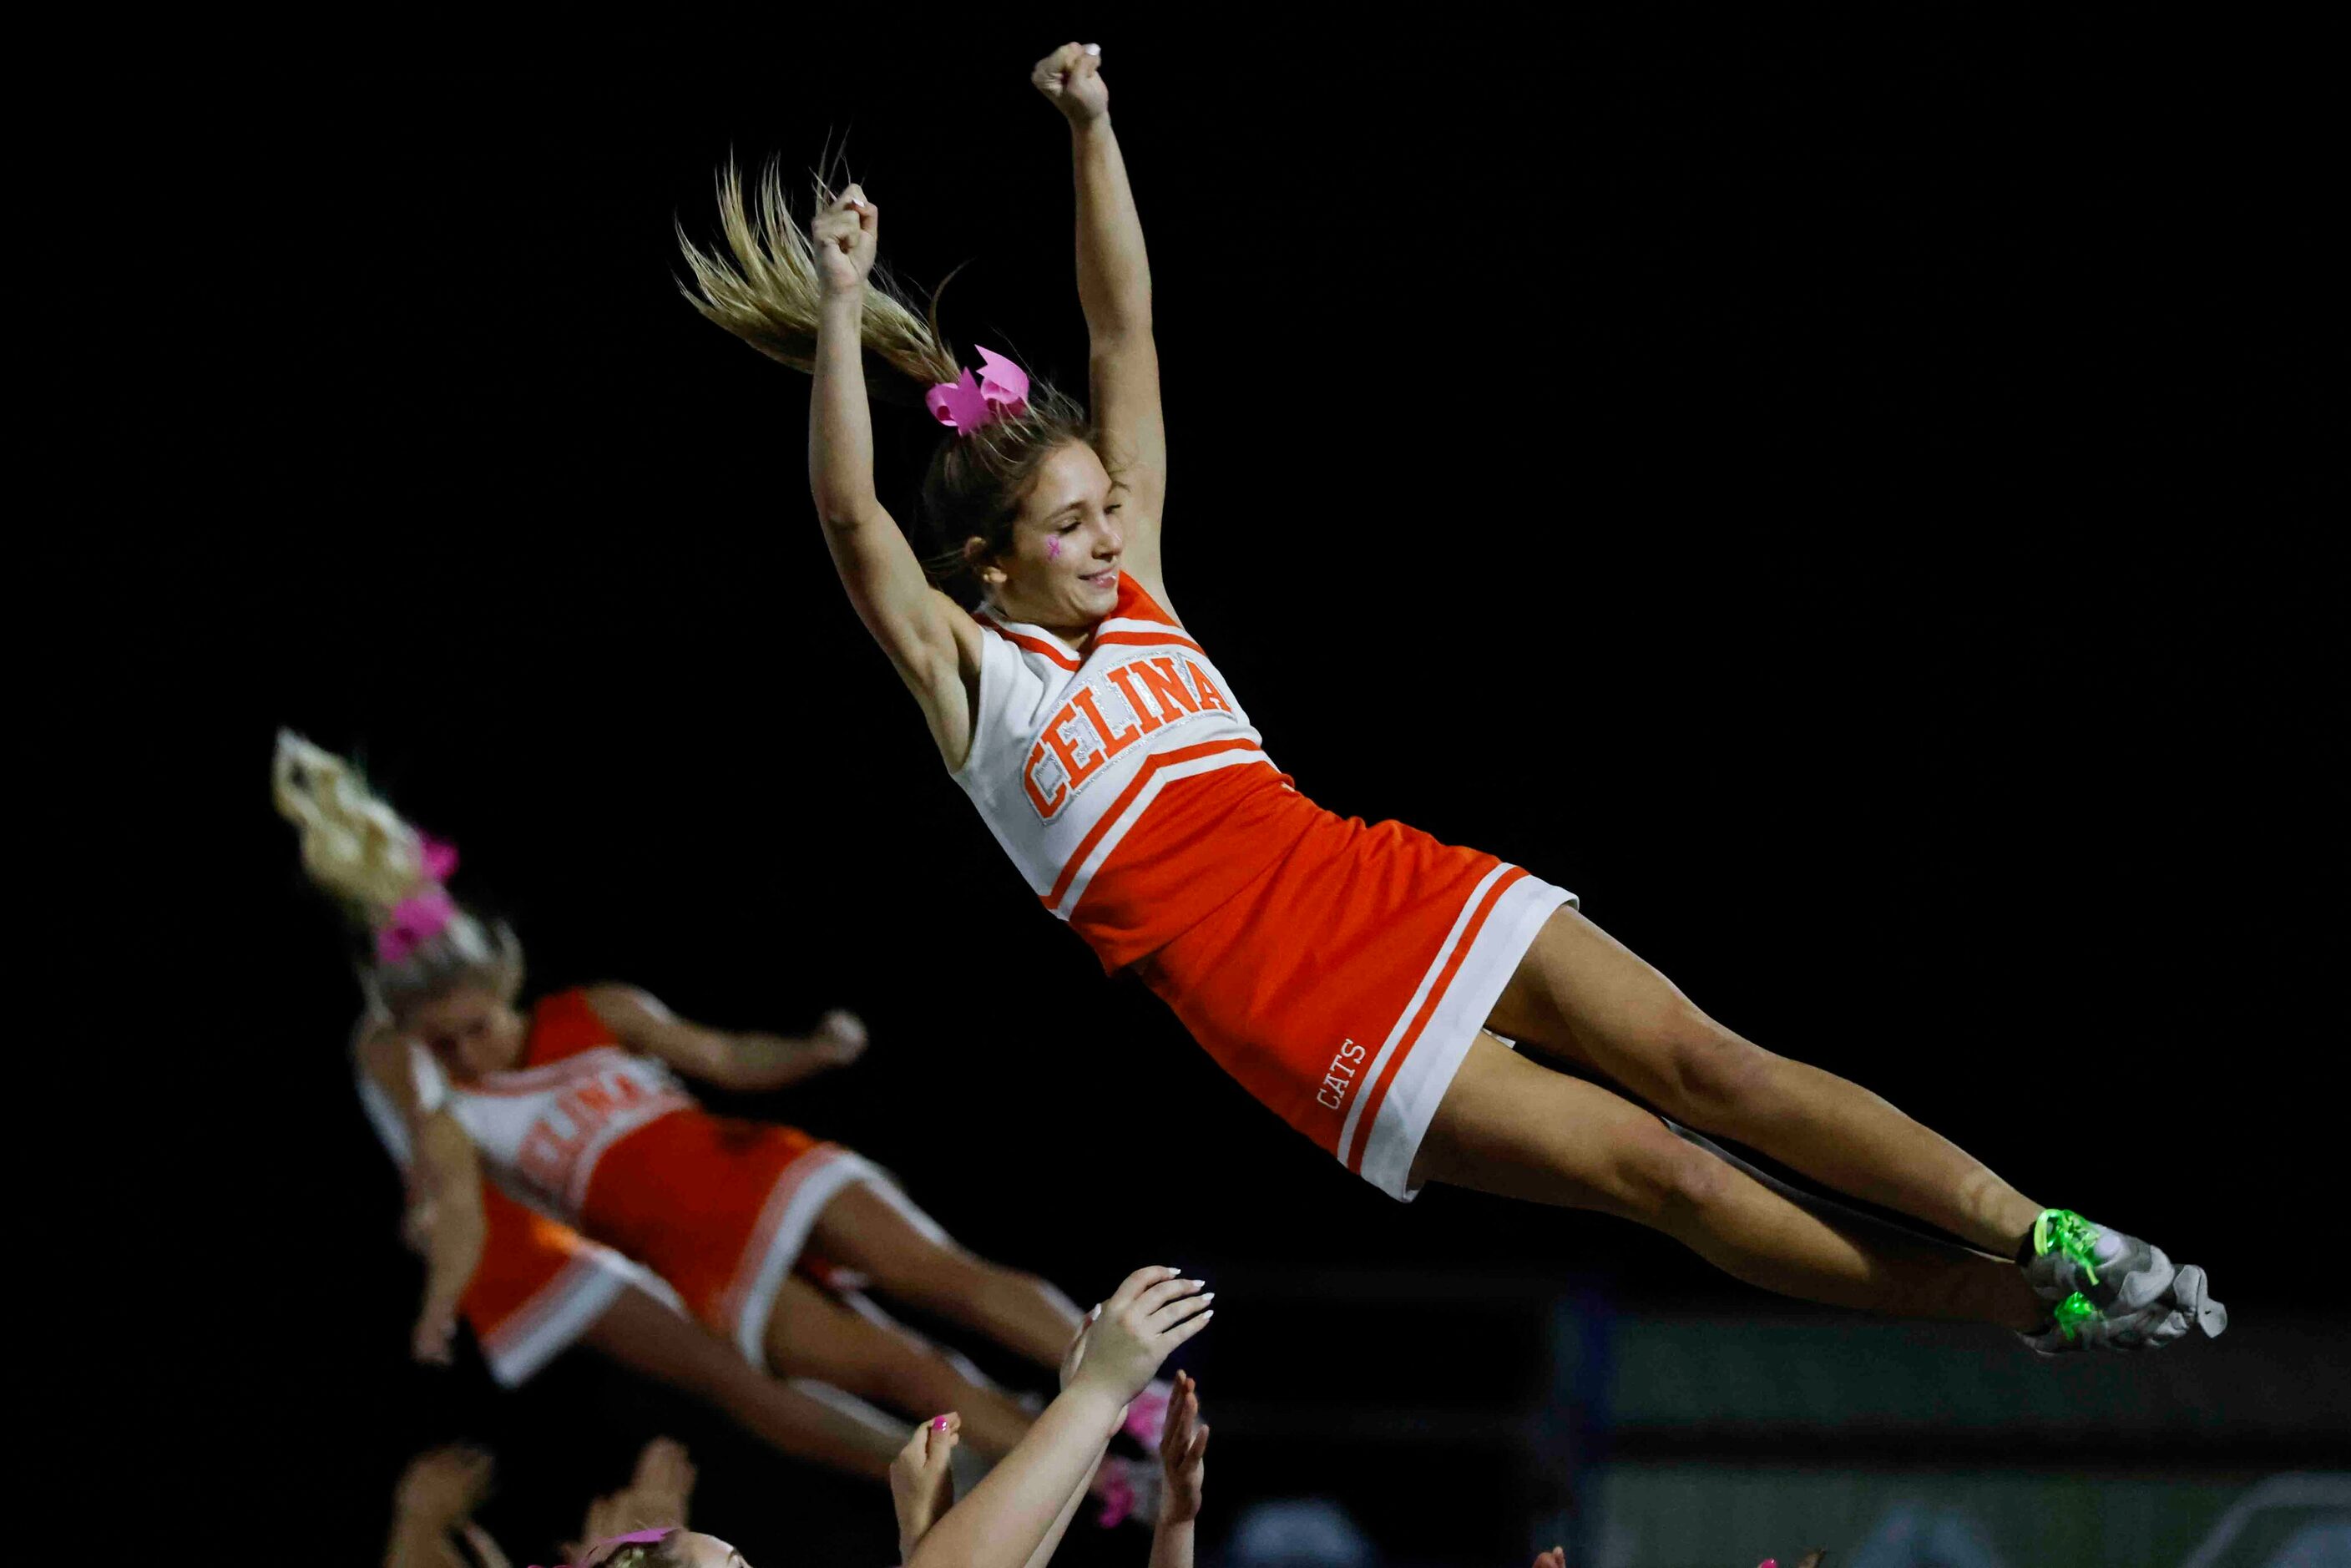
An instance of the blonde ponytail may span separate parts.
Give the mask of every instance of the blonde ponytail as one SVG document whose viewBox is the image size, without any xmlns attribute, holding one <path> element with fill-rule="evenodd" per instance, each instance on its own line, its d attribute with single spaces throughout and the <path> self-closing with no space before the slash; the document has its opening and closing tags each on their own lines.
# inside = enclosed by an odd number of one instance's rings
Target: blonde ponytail
<svg viewBox="0 0 2351 1568">
<path fill-rule="evenodd" d="M 371 791 L 351 764 L 288 731 L 280 730 L 273 767 L 273 796 L 278 811 L 298 830 L 303 864 L 312 882 L 342 904 L 362 925 L 373 925 L 426 883 L 420 834 Z"/>
<path fill-rule="evenodd" d="M 983 597 L 973 559 L 989 558 L 1008 548 L 1020 503 L 1043 465 L 1062 446 L 1075 443 L 1100 450 L 1099 434 L 1084 407 L 1029 365 L 1026 414 L 995 420 L 965 435 L 943 433 L 920 488 L 911 539 L 929 580 L 970 607 Z M 821 296 L 811 241 L 793 215 L 784 193 L 779 161 L 771 161 L 762 173 L 755 202 L 747 203 L 740 175 L 732 160 L 718 174 L 718 205 L 728 257 L 700 250 L 679 225 L 678 237 L 695 284 L 679 287 L 696 311 L 766 355 L 803 372 L 812 372 Z M 860 329 L 868 394 L 920 407 L 932 386 L 957 382 L 962 372 L 938 328 L 937 303 L 954 272 L 933 293 L 927 311 L 919 315 L 877 261 L 864 292 Z M 834 194 L 820 177 L 815 184 L 819 205 L 830 205 Z"/>
<path fill-rule="evenodd" d="M 281 729 L 273 765 L 273 797 L 277 809 L 300 833 L 302 862 L 312 883 L 338 903 L 359 929 L 374 937 L 401 917 L 402 906 L 427 894 L 444 901 L 423 835 L 371 790 L 351 763 Z M 359 977 L 371 1012 L 395 1017 L 407 1006 L 461 984 L 485 985 L 509 1002 L 519 993 L 523 976 L 521 946 L 505 922 L 486 925 L 472 913 L 443 902 L 437 917 L 415 939 L 392 948 L 377 940 L 371 954 L 359 959 Z"/>
<path fill-rule="evenodd" d="M 727 256 L 702 250 L 678 225 L 678 239 L 694 284 L 679 283 L 682 293 L 699 313 L 768 357 L 808 374 L 812 371 L 822 289 L 809 235 L 794 216 L 784 193 L 780 159 L 769 161 L 759 180 L 755 201 L 747 203 L 741 173 L 731 158 L 716 179 L 719 213 Z M 946 281 L 934 293 L 927 311 L 918 313 L 883 267 L 876 263 L 865 291 L 860 327 L 871 392 L 896 392 L 898 402 L 958 378 L 959 369 L 937 329 L 936 307 Z M 835 193 L 819 178 L 814 190 L 819 205 L 831 205 Z"/>
</svg>

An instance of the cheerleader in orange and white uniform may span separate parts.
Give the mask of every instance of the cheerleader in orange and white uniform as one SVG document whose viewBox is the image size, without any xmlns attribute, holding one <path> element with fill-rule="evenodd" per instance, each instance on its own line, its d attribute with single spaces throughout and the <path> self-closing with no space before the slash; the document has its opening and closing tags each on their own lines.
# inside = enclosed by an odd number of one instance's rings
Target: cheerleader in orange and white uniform
<svg viewBox="0 0 2351 1568">
<path fill-rule="evenodd" d="M 2006 1323 L 2043 1351 L 2155 1346 L 2222 1322 L 2199 1271 L 2130 1237 L 2032 1202 L 1940 1135 L 1843 1078 L 1761 1049 L 1710 1019 L 1664 977 L 1583 916 L 1569 892 L 1497 858 L 1395 823 L 1343 819 L 1307 800 L 1269 758 L 1231 684 L 1172 609 L 1160 538 L 1168 466 L 1148 263 L 1095 49 L 1070 43 L 1036 64 L 1031 83 L 1068 120 L 1077 196 L 1077 284 L 1091 340 L 1092 411 L 984 348 L 978 373 L 961 369 L 927 314 L 874 277 L 879 206 L 852 183 L 800 231 L 773 174 L 751 204 L 730 169 L 721 193 L 727 256 L 686 246 L 696 308 L 769 357 L 811 374 L 810 478 L 821 532 L 850 600 L 915 699 L 946 767 L 1047 910 L 1087 940 L 1107 969 L 1137 973 L 1250 1093 L 1346 1168 L 1402 1200 L 1430 1177 L 1507 1196 L 1617 1213 L 1670 1233 L 1731 1273 L 1769 1289 L 1855 1308 Z M 1509 511 L 1468 469 L 1457 538 L 1490 553 L 1497 592 L 1484 602 L 1418 607 L 1426 690 L 1393 705 L 1365 746 L 1442 745 L 1499 788 L 1541 788 L 1510 736 L 1458 733 L 1447 723 L 1441 684 L 1497 678 L 1478 663 L 1479 621 L 1532 604 Z M 876 495 L 867 367 L 911 381 L 946 432 L 920 490 L 921 557 Z M 1489 330 L 1477 193 L 1431 203 L 1414 240 L 1431 329 Z M 1335 678 L 1380 679 L 1356 650 L 1399 634 L 1388 617 L 1314 596 L 1311 560 L 1245 559 L 1296 584 L 1292 615 L 1271 629 Z M 1970 1245 L 1865 1229 L 1733 1161 L 1688 1127 L 1740 1139 L 1829 1186 L 1916 1217 Z M 1255 372 L 1256 343 L 1235 345 L 1222 370 L 1234 406 L 1201 417 L 1303 469 L 1345 455 L 1284 451 Z M 1282 290 L 1278 249 L 1253 222 L 1216 241 L 1222 263 Z M 1435 434 L 1428 383 L 1401 382 L 1380 408 Z M 1623 1085 L 1663 1113 L 1513 1052 L 1521 1040 Z M 1221 549 L 1247 552 L 1245 519 L 1226 505 Z M 1216 350 L 1186 348 L 1216 377 Z"/>
<path fill-rule="evenodd" d="M 428 1301 L 418 1321 L 414 1349 L 421 1360 L 446 1364 L 453 1315 L 464 1316 L 495 1379 L 502 1387 L 517 1387 L 558 1354 L 580 1343 L 630 1369 L 701 1397 L 778 1450 L 870 1479 L 886 1480 L 896 1425 L 871 1404 L 810 1378 L 780 1382 L 744 1360 L 737 1350 L 687 1317 L 675 1291 L 652 1271 L 508 1196 L 461 1160 L 414 1158 L 414 1139 L 426 1133 L 414 1093 L 393 1081 L 389 1088 L 362 1065 L 356 1048 L 376 1030 L 364 1019 L 354 1038 L 358 1088 L 367 1117 L 403 1175 L 407 1191 L 402 1233 L 429 1263 Z"/>
<path fill-rule="evenodd" d="M 380 1130 L 403 1148 L 433 1203 L 426 1299 L 417 1332 L 420 1354 L 436 1354 L 464 1310 L 491 1353 L 521 1368 L 632 1275 L 612 1251 L 650 1270 L 703 1328 L 732 1345 L 743 1364 L 831 1386 L 910 1415 L 959 1410 L 975 1450 L 991 1459 L 1017 1444 L 1032 1417 L 967 1363 L 896 1324 L 863 1296 L 862 1286 L 974 1328 L 1044 1367 L 1056 1367 L 1081 1317 L 1051 1284 L 961 1249 L 871 1161 L 792 1128 L 709 1114 L 684 1091 L 680 1071 L 736 1090 L 774 1089 L 854 1059 L 864 1044 L 862 1026 L 838 1012 L 806 1040 L 732 1034 L 682 1021 L 641 990 L 615 985 L 554 992 L 519 1011 L 520 951 L 512 933 L 459 908 L 444 888 L 455 852 L 403 823 L 338 757 L 281 734 L 274 773 L 277 804 L 302 832 L 304 864 L 314 881 L 360 916 L 372 936 L 360 972 L 371 1006 L 355 1051 Z M 1123 1461 L 1106 1466 L 1098 1488 L 1111 1517 L 1153 1500 L 1148 1468 Z M 1139 1402 L 1131 1420 L 1138 1440 L 1155 1441 L 1165 1397 Z M 522 1239 L 507 1255 L 483 1250 L 502 1234 Z"/>
</svg>

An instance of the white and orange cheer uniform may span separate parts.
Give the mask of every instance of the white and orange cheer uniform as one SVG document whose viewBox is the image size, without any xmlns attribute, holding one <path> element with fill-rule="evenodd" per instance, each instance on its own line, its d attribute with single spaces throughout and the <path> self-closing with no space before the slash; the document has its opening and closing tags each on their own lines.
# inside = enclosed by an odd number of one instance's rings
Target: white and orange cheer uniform
<svg viewBox="0 0 2351 1568">
<path fill-rule="evenodd" d="M 682 1303 L 665 1282 L 610 1248 L 591 1242 L 569 1227 L 520 1204 L 486 1179 L 481 1184 L 486 1231 L 481 1259 L 459 1304 L 494 1377 L 502 1386 L 517 1387 L 578 1339 L 624 1290 L 634 1286 L 682 1312 Z M 408 1128 L 389 1095 L 360 1067 L 357 1080 L 363 1110 L 387 1151 L 405 1175 L 413 1162 Z M 420 1089 L 428 1089 L 433 1078 L 420 1072 Z"/>
<path fill-rule="evenodd" d="M 1315 807 L 1267 758 L 1259 736 L 1209 657 L 1132 577 L 1121 573 L 1117 602 L 1082 650 L 984 604 L 976 615 L 985 632 L 970 752 L 954 776 L 1045 906 L 1086 939 L 1109 972 L 1134 965 L 1213 1057 L 1259 1101 L 1382 1191 L 1409 1200 L 1411 1165 L 1434 1112 L 1486 1017 L 1543 922 L 1573 894 L 1480 852 L 1450 846 L 1394 821 L 1373 826 Z"/>
<path fill-rule="evenodd" d="M 674 1287 L 694 1316 L 735 1344 L 753 1365 L 765 1368 L 764 1329 L 784 1280 L 799 1265 L 823 1279 L 821 1260 L 803 1254 L 810 1231 L 827 1203 L 850 1184 L 869 1184 L 919 1228 L 936 1228 L 876 1166 L 855 1153 L 789 1127 L 716 1116 L 696 1105 L 664 1063 L 625 1049 L 578 990 L 544 997 L 534 1006 L 521 1066 L 465 1082 L 448 1079 L 420 1051 L 420 1077 L 430 1078 L 429 1108 L 446 1107 L 467 1132 L 496 1179 L 517 1197 L 645 1265 Z"/>
</svg>

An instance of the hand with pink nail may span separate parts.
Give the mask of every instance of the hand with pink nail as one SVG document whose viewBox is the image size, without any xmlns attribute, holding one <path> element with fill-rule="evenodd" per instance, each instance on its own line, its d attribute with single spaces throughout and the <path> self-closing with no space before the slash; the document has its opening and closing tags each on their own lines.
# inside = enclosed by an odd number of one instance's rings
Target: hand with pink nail
<svg viewBox="0 0 2351 1568">
<path fill-rule="evenodd" d="M 948 1412 L 918 1427 L 890 1466 L 889 1479 L 899 1528 L 899 1550 L 902 1562 L 913 1558 L 917 1543 L 954 1503 L 950 1458 L 959 1441 L 960 1415 Z"/>
</svg>

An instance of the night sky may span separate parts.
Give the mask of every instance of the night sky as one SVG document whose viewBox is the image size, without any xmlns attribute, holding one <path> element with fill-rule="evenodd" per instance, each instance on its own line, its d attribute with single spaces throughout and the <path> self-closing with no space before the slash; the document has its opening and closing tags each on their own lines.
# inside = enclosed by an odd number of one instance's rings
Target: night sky
<svg viewBox="0 0 2351 1568">
<path fill-rule="evenodd" d="M 2313 553 L 2331 489 L 2305 477 L 2319 432 L 2314 195 L 2265 96 L 2228 50 L 2151 52 L 2044 22 L 1790 32 L 1755 20 L 1605 34 L 1352 23 L 1343 34 L 1134 26 L 1052 10 L 837 29 L 700 19 L 599 38 L 322 41 L 286 70 L 227 65 L 162 146 L 193 221 L 203 355 L 166 356 L 188 458 L 170 485 L 202 520 L 117 548 L 122 606 L 90 675 L 146 695 L 234 873 L 221 899 L 259 988 L 237 1001 L 231 1165 L 271 1194 L 236 1252 L 267 1276 L 246 1356 L 294 1381 L 307 1501 L 363 1545 L 407 1452 L 458 1431 L 494 1442 L 508 1476 L 497 1519 L 526 1562 L 653 1429 L 678 1430 L 705 1460 L 707 1521 L 762 1564 L 868 1514 L 866 1558 L 888 1552 L 883 1499 L 770 1464 L 697 1412 L 589 1364 L 564 1364 L 519 1397 L 403 1359 L 419 1270 L 396 1240 L 397 1181 L 360 1119 L 342 1048 L 357 993 L 263 785 L 276 726 L 360 756 L 402 812 L 463 848 L 457 891 L 515 920 L 538 988 L 621 978 L 711 1024 L 796 1030 L 837 1004 L 869 1020 L 867 1059 L 801 1090 L 720 1104 L 834 1136 L 887 1164 L 959 1239 L 1092 1300 L 1146 1261 L 1228 1278 L 1321 1266 L 1561 1272 L 1635 1306 L 1774 1304 L 1632 1225 L 1437 1189 L 1398 1207 L 1249 1103 L 1154 999 L 1040 912 L 936 758 L 915 708 L 839 591 L 808 500 L 807 382 L 704 323 L 679 298 L 674 221 L 713 233 L 712 172 L 730 153 L 807 170 L 831 142 L 882 208 L 882 258 L 920 288 L 967 259 L 943 315 L 961 358 L 984 342 L 1083 395 L 1066 129 L 1026 76 L 1064 37 L 1096 38 L 1151 253 L 1170 451 L 1168 591 L 1302 792 L 1343 815 L 1397 819 L 1531 867 L 1744 1035 L 1870 1085 L 2022 1186 L 2203 1262 L 2244 1333 L 2309 1290 L 2270 1262 L 2300 1231 L 2322 1070 L 2336 1051 L 2335 779 L 2340 577 Z M 1442 1365 L 1458 1349 L 1441 1312 L 1385 1341 L 1251 1339 L 1247 1294 L 1222 1285 L 1218 1327 L 1186 1355 L 1207 1386 L 1274 1400 L 1285 1364 Z M 875 413 L 882 498 L 906 519 L 934 429 L 890 408 Z M 1211 1467 L 1210 1516 L 1282 1480 Z"/>
</svg>

